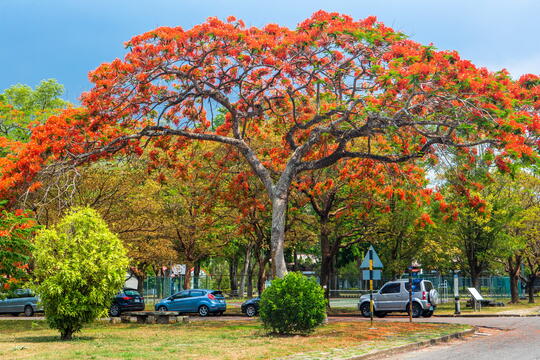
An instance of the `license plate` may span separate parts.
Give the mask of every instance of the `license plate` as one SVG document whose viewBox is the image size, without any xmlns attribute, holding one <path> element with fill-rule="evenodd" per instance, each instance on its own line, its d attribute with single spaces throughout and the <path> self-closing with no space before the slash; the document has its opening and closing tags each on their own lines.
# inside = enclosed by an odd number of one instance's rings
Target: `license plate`
<svg viewBox="0 0 540 360">
<path fill-rule="evenodd" d="M 134 299 L 134 302 L 139 303 L 142 301 L 139 299 Z"/>
</svg>

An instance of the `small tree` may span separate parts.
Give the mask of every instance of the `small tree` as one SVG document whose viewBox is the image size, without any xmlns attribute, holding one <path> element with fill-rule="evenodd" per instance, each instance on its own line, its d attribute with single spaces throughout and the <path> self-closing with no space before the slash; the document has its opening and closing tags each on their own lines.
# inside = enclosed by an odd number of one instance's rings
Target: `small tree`
<svg viewBox="0 0 540 360">
<path fill-rule="evenodd" d="M 83 325 L 105 314 L 113 296 L 123 285 L 128 264 L 126 252 L 117 236 L 110 231 L 104 221 L 95 210 L 88 208 L 75 208 L 62 219 L 56 226 L 40 231 L 35 240 L 35 273 L 36 291 L 41 298 L 49 327 L 60 330 L 61 340 L 70 340 L 74 332 L 80 331 Z"/>
<path fill-rule="evenodd" d="M 314 281 L 297 272 L 290 272 L 283 279 L 276 278 L 272 283 L 263 293 L 261 297 L 260 310 L 260 315 L 265 328 L 280 334 L 303 333 L 308 333 L 312 331 L 324 321 L 326 313 L 326 301 L 324 297 L 324 292 L 321 286 Z"/>
</svg>

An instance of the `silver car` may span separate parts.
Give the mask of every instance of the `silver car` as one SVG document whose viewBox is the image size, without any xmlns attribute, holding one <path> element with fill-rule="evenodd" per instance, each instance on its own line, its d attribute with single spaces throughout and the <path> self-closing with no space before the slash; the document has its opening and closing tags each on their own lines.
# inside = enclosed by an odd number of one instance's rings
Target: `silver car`
<svg viewBox="0 0 540 360">
<path fill-rule="evenodd" d="M 14 291 L 13 295 L 9 297 L 4 299 L 0 299 L 0 313 L 9 313 L 15 315 L 22 313 L 26 316 L 33 316 L 35 312 L 42 312 L 43 310 L 38 304 L 39 298 L 33 294 L 31 290 L 27 289 L 18 289 Z"/>
<path fill-rule="evenodd" d="M 373 293 L 374 307 L 374 315 L 378 317 L 382 317 L 391 312 L 409 312 L 409 281 L 405 279 L 387 282 L 379 291 Z M 439 302 L 439 295 L 430 281 L 418 279 L 414 279 L 412 283 L 413 292 L 412 295 L 412 317 L 418 317 L 422 316 L 427 317 L 432 316 Z M 371 317 L 370 306 L 370 294 L 360 296 L 358 307 L 361 313 L 365 317 Z"/>
</svg>

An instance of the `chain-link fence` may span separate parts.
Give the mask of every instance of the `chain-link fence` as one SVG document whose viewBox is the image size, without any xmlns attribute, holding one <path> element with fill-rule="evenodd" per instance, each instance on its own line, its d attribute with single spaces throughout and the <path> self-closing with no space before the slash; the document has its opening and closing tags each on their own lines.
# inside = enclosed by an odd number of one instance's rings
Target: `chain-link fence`
<svg viewBox="0 0 540 360">
<path fill-rule="evenodd" d="M 201 288 L 221 290 L 227 298 L 244 298 L 258 295 L 257 288 L 257 280 L 253 277 L 249 279 L 239 275 L 232 278 L 227 274 L 205 275 L 197 277 L 191 276 L 189 288 Z M 331 283 L 330 296 L 335 306 L 348 306 L 357 302 L 358 297 L 369 292 L 369 281 L 349 276 L 343 276 L 334 278 Z M 143 292 L 147 302 L 152 303 L 184 289 L 185 279 L 183 275 L 175 277 L 148 277 L 144 280 Z M 505 298 L 510 297 L 510 278 L 505 276 L 480 277 L 478 290 L 485 298 Z M 443 302 L 451 301 L 454 293 L 454 280 L 452 275 L 424 275 L 414 276 L 431 281 L 438 291 Z M 472 287 L 472 281 L 470 277 L 459 276 L 459 293 L 463 296 L 469 296 L 467 288 Z M 374 281 L 374 290 L 378 289 L 392 278 L 385 278 Z M 520 296 L 526 296 L 525 285 L 521 281 L 517 283 Z M 265 285 L 269 285 L 269 281 L 265 281 Z M 317 280 L 317 276 L 312 276 Z"/>
</svg>

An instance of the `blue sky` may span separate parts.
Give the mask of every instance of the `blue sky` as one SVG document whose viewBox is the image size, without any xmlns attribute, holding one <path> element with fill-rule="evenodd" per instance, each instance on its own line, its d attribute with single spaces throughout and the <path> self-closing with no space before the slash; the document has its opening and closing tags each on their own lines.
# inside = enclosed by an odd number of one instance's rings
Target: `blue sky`
<svg viewBox="0 0 540 360">
<path fill-rule="evenodd" d="M 35 86 L 41 79 L 55 78 L 66 87 L 66 99 L 75 102 L 81 93 L 91 87 L 86 74 L 102 63 L 124 55 L 123 43 L 136 35 L 160 26 L 181 26 L 187 29 L 213 15 L 222 18 L 233 15 L 244 20 L 247 25 L 261 26 L 267 23 L 279 23 L 293 27 L 319 9 L 344 13 L 360 19 L 374 14 L 386 24 L 406 33 L 415 40 L 424 43 L 432 43 L 440 49 L 454 49 L 476 64 L 495 70 L 506 68 L 516 77 L 524 73 L 540 73 L 540 1 L 534 0 L 455 0 L 451 1 L 421 0 L 325 0 L 269 0 L 265 1 L 179 0 L 45 0 L 0 0 L 0 90 L 20 82 Z"/>
</svg>

